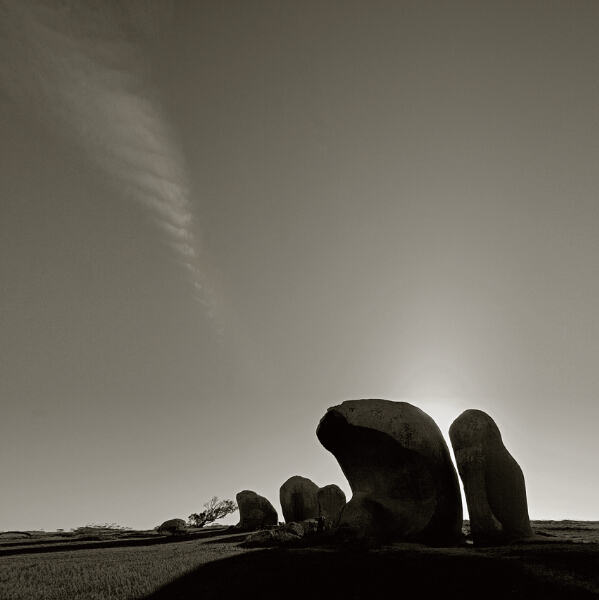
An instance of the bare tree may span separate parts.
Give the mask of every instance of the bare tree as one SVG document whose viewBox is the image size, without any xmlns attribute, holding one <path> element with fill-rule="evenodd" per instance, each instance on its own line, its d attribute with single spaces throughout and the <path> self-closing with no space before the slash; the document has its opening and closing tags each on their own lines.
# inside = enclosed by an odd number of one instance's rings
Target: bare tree
<svg viewBox="0 0 599 600">
<path fill-rule="evenodd" d="M 238 508 L 237 504 L 231 500 L 225 500 L 219 501 L 216 496 L 203 505 L 206 509 L 205 511 L 199 514 L 196 513 L 192 514 L 188 517 L 189 521 L 188 522 L 189 526 L 198 527 L 202 527 L 208 523 L 210 523 L 222 518 L 229 514 L 235 512 Z"/>
</svg>

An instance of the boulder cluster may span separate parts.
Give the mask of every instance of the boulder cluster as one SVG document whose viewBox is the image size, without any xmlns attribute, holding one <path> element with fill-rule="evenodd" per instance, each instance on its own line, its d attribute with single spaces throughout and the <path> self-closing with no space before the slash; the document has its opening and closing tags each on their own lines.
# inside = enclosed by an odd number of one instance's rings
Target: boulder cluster
<svg viewBox="0 0 599 600">
<path fill-rule="evenodd" d="M 524 477 L 519 466 L 504 446 L 497 425 L 485 412 L 468 409 L 454 421 L 448 432 L 459 472 L 454 467 L 448 447 L 439 428 L 429 415 L 409 403 L 375 399 L 346 401 L 329 409 L 320 421 L 316 434 L 323 446 L 335 456 L 350 485 L 352 496 L 348 503 L 342 490 L 334 484 L 320 487 L 309 479 L 298 475 L 289 478 L 280 488 L 280 502 L 285 523 L 279 525 L 277 512 L 267 499 L 251 491 L 245 490 L 236 495 L 241 517 L 237 528 L 254 532 L 246 539 L 245 546 L 265 546 L 300 540 L 314 534 L 333 532 L 337 538 L 379 543 L 395 541 L 423 543 L 434 546 L 453 546 L 463 542 L 463 516 L 458 474 L 462 480 L 469 512 L 473 542 L 478 546 L 504 544 L 534 539 L 528 514 Z"/>
<path fill-rule="evenodd" d="M 426 413 L 409 403 L 371 399 L 348 401 L 330 408 L 320 422 L 317 431 L 318 440 L 337 458 L 354 494 L 343 510 L 336 530 L 351 537 L 383 541 L 409 541 L 441 546 L 458 544 L 462 537 L 463 514 L 457 474 L 452 462 L 447 445 L 438 427 Z M 519 466 L 504 446 L 497 426 L 490 416 L 480 410 L 467 410 L 454 421 L 449 432 L 459 474 L 463 484 L 469 512 L 473 542 L 476 546 L 495 545 L 534 540 L 528 513 L 524 476 Z"/>
<path fill-rule="evenodd" d="M 323 517 L 328 527 L 335 529 L 346 503 L 345 493 L 334 483 L 320 488 L 309 479 L 299 476 L 293 476 L 280 487 L 280 502 L 284 519 L 286 523 L 298 522 Z"/>
<path fill-rule="evenodd" d="M 295 541 L 313 534 L 333 530 L 337 524 L 346 502 L 345 494 L 339 487 L 333 484 L 320 488 L 309 479 L 301 476 L 292 476 L 280 487 L 280 500 L 285 524 L 278 525 L 278 513 L 268 500 L 252 491 L 245 490 L 237 494 L 236 498 L 240 512 L 240 521 L 234 528 L 256 532 L 247 537 L 245 545 L 249 547 L 270 545 Z"/>
</svg>

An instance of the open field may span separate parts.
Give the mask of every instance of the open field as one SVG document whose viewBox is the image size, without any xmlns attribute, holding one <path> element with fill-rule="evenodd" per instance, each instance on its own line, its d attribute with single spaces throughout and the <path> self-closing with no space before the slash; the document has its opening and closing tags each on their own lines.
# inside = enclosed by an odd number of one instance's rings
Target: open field
<svg viewBox="0 0 599 600">
<path fill-rule="evenodd" d="M 262 549 L 244 549 L 239 545 L 244 536 L 226 529 L 212 528 L 195 532 L 181 539 L 162 537 L 153 532 L 115 531 L 89 540 L 82 535 L 30 532 L 31 536 L 0 535 L 0 600 L 153 600 L 236 597 L 240 594 L 263 598 L 405 598 L 436 598 L 441 593 L 448 598 L 599 598 L 599 522 L 563 521 L 532 521 L 534 532 L 552 543 L 478 549 L 469 544 L 454 548 L 430 548 L 416 544 L 395 544 L 368 551 L 327 546 Z M 463 530 L 468 534 L 468 521 Z"/>
</svg>

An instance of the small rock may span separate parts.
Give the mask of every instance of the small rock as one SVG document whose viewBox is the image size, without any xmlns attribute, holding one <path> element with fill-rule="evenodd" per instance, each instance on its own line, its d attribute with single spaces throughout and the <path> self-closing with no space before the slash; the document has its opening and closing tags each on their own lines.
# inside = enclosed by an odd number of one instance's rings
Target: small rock
<svg viewBox="0 0 599 600">
<path fill-rule="evenodd" d="M 181 534 L 186 532 L 186 522 L 182 519 L 171 519 L 164 522 L 158 527 L 157 532 L 160 533 L 168 533 L 172 535 Z"/>
<path fill-rule="evenodd" d="M 283 526 L 284 530 L 295 535 L 302 538 L 305 532 L 304 527 L 300 523 L 294 522 L 290 522 Z"/>
<path fill-rule="evenodd" d="M 240 546 L 248 548 L 259 547 L 269 547 L 295 542 L 301 539 L 299 536 L 289 531 L 282 529 L 276 530 L 264 530 L 255 532 L 247 536 Z"/>
</svg>

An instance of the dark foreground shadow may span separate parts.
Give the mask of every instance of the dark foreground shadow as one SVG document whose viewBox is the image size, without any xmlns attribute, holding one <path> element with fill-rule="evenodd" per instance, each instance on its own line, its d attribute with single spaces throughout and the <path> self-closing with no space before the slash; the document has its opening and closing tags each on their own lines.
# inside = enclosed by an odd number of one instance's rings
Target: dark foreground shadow
<svg viewBox="0 0 599 600">
<path fill-rule="evenodd" d="M 599 557 L 599 546 L 582 548 L 569 545 L 565 554 L 557 547 L 511 550 L 483 552 L 462 549 L 433 551 L 411 547 L 373 551 L 341 551 L 328 548 L 299 549 L 285 548 L 247 551 L 243 554 L 205 564 L 147 596 L 145 600 L 250 598 L 291 600 L 296 599 L 410 599 L 452 598 L 467 599 L 540 599 L 563 600 L 599 598 L 592 590 L 599 580 L 596 574 Z"/>
</svg>

